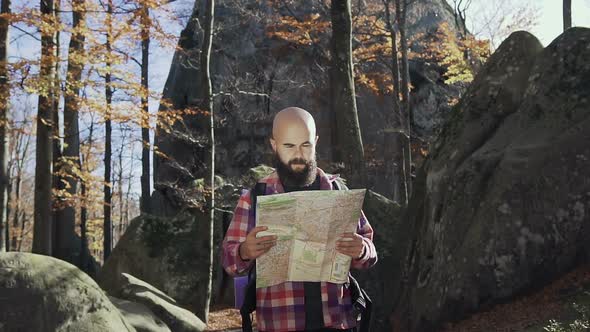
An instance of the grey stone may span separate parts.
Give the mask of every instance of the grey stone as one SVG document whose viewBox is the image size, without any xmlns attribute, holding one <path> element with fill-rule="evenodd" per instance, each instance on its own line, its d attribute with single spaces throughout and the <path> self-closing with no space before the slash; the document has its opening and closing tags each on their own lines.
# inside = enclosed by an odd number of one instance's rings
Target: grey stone
<svg viewBox="0 0 590 332">
<path fill-rule="evenodd" d="M 127 322 L 135 328 L 137 332 L 169 332 L 171 331 L 166 324 L 155 315 L 149 308 L 142 304 L 109 296 L 110 301 L 117 307 Z"/>
<path fill-rule="evenodd" d="M 27 253 L 0 253 L 0 331 L 22 331 L 73 332 L 136 331 L 133 327 L 125 321 L 118 309 L 110 302 L 107 296 L 91 278 L 76 267 L 68 263 L 51 257 Z"/>
<path fill-rule="evenodd" d="M 400 295 L 391 318 L 403 331 L 436 331 L 442 322 L 460 319 L 467 315 L 541 286 L 556 278 L 590 256 L 588 241 L 590 237 L 589 202 L 585 195 L 590 189 L 590 164 L 585 156 L 590 156 L 590 65 L 590 29 L 574 28 L 565 32 L 544 49 L 535 37 L 525 32 L 515 32 L 502 44 L 485 65 L 454 110 L 415 181 L 413 194 L 405 223 L 412 225 L 407 234 L 403 274 L 407 276 L 407 285 Z"/>
<path fill-rule="evenodd" d="M 125 299 L 143 304 L 148 308 L 170 328 L 170 330 L 177 332 L 200 332 L 206 330 L 206 324 L 190 311 L 180 307 L 167 301 L 157 294 L 149 290 L 135 287 L 124 287 L 120 295 Z"/>
<path fill-rule="evenodd" d="M 176 301 L 181 305 L 192 309 L 202 300 L 197 291 L 199 283 L 208 282 L 208 273 L 199 268 L 199 262 L 204 260 L 206 254 L 199 247 L 194 244 L 194 240 L 204 227 L 206 217 L 200 220 L 188 212 L 175 218 L 155 217 L 146 215 L 138 217 L 133 220 L 105 263 L 98 276 L 98 283 L 111 295 L 118 297 L 124 287 L 151 290 L 149 286 L 143 286 L 133 281 L 134 277 L 141 280 L 159 290 L 152 294 L 172 303 Z"/>
</svg>

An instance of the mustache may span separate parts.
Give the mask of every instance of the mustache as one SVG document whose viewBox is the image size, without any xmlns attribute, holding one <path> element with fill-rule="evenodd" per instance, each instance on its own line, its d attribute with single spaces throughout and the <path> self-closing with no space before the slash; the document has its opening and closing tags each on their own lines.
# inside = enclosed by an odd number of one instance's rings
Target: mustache
<svg viewBox="0 0 590 332">
<path fill-rule="evenodd" d="M 301 165 L 307 165 L 311 162 L 301 158 L 293 158 L 295 159 L 291 159 L 288 163 L 288 165 L 296 165 L 294 164 Z"/>
</svg>

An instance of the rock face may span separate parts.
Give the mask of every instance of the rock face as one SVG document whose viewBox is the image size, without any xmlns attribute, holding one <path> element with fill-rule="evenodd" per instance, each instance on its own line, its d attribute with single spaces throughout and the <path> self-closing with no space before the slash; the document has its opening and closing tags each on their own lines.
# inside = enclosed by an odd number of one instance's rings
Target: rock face
<svg viewBox="0 0 590 332">
<path fill-rule="evenodd" d="M 170 328 L 161 320 L 146 306 L 142 304 L 109 296 L 110 301 L 117 307 L 127 322 L 135 328 L 137 332 L 171 332 Z"/>
<path fill-rule="evenodd" d="M 199 232 L 199 228 L 206 219 L 200 220 L 188 213 L 174 218 L 152 217 L 138 217 L 134 219 L 104 265 L 98 276 L 99 283 L 106 291 L 115 296 L 128 281 L 121 273 L 126 273 L 138 277 L 159 289 L 183 305 L 191 308 L 200 305 L 202 299 L 197 290 L 199 283 L 208 283 L 209 276 L 199 265 L 205 250 L 196 245 L 194 240 Z"/>
<path fill-rule="evenodd" d="M 199 318 L 189 311 L 177 305 L 175 300 L 171 298 L 158 289 L 147 283 L 130 275 L 123 273 L 122 277 L 125 281 L 117 295 L 126 300 L 129 300 L 145 306 L 167 325 L 172 331 L 185 332 L 200 332 L 206 330 L 206 324 L 202 322 Z"/>
<path fill-rule="evenodd" d="M 126 322 L 119 311 L 109 300 L 106 295 L 90 277 L 71 264 L 51 257 L 25 253 L 10 253 L 0 253 L 0 331 L 69 331 L 73 332 L 82 331 L 94 332 L 115 331 L 136 331 L 133 327 Z"/>
<path fill-rule="evenodd" d="M 287 106 L 298 106 L 309 110 L 316 120 L 320 139 L 318 154 L 320 160 L 330 160 L 331 154 L 333 119 L 329 111 L 330 107 L 328 69 L 330 64 L 328 51 L 330 32 L 323 33 L 317 44 L 310 46 L 298 46 L 267 34 L 283 15 L 287 16 L 317 13 L 329 18 L 329 8 L 315 1 L 299 0 L 290 4 L 248 0 L 221 0 L 216 5 L 216 29 L 211 66 L 215 93 L 223 93 L 216 97 L 217 126 L 216 171 L 226 177 L 237 177 L 245 170 L 259 164 L 271 164 L 269 139 L 272 118 L 276 112 Z M 193 180 L 206 177 L 206 167 L 202 161 L 207 160 L 206 138 L 209 118 L 198 115 L 186 116 L 184 123 L 175 125 L 176 134 L 159 130 L 154 140 L 162 156 L 154 156 L 154 182 L 157 193 L 154 198 L 160 215 L 173 216 L 178 209 L 174 202 L 178 200 L 177 187 L 190 187 Z M 198 24 L 204 11 L 197 2 L 191 19 L 181 34 L 179 45 L 182 49 L 175 53 L 163 94 L 163 99 L 170 103 L 161 103 L 159 114 L 165 114 L 171 109 L 184 109 L 198 105 L 199 79 L 199 50 L 203 32 Z M 415 97 L 411 97 L 418 129 L 430 135 L 450 109 L 447 103 L 450 96 L 457 96 L 460 90 L 443 85 L 439 72 L 420 65 L 421 59 L 410 60 L 410 73 Z M 383 143 L 381 130 L 386 127 L 392 111 L 391 96 L 376 95 L 363 87 L 357 87 L 357 105 L 364 142 L 368 149 L 373 146 L 377 149 L 372 156 L 379 159 Z M 452 8 L 443 0 L 414 2 L 408 14 L 409 34 L 431 30 L 444 20 L 454 26 Z M 391 198 L 389 185 L 380 175 L 371 176 L 371 187 Z M 371 0 L 366 3 L 382 4 Z"/>
<path fill-rule="evenodd" d="M 391 317 L 400 331 L 435 331 L 443 321 L 459 319 L 472 312 L 542 285 L 589 258 L 590 218 L 590 55 L 590 29 L 574 28 L 568 30 L 544 49 L 535 37 L 525 32 L 514 33 L 501 45 L 478 75 L 455 109 L 416 180 L 406 222 L 412 225 L 408 237 L 405 273 L 409 279 Z"/>
</svg>

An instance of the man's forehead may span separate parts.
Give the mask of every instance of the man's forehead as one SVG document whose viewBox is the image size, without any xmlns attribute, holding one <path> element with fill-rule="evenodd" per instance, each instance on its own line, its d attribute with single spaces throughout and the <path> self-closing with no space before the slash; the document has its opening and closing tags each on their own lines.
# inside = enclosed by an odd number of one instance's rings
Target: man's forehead
<svg viewBox="0 0 590 332">
<path fill-rule="evenodd" d="M 293 124 L 288 124 L 279 128 L 274 135 L 274 139 L 280 143 L 285 143 L 298 144 L 303 143 L 308 141 L 312 142 L 316 133 L 311 131 L 307 126 L 300 123 L 291 123 Z"/>
<path fill-rule="evenodd" d="M 315 136 L 315 122 L 312 116 L 306 111 L 300 108 L 290 107 L 279 112 L 275 117 L 273 123 L 273 139 L 279 139 L 279 137 L 288 136 L 292 137 L 303 136 Z"/>
</svg>

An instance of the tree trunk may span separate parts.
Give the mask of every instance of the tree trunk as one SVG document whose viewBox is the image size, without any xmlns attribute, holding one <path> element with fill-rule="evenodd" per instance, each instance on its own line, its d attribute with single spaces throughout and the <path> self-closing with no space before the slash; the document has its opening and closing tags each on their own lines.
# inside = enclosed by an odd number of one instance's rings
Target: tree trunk
<svg viewBox="0 0 590 332">
<path fill-rule="evenodd" d="M 65 188 L 63 181 L 65 180 L 62 173 L 63 163 L 62 145 L 60 135 L 59 101 L 60 97 L 59 61 L 55 61 L 55 68 L 54 77 L 55 93 L 53 103 L 52 115 L 53 123 L 52 134 L 53 148 L 53 168 L 52 185 L 54 193 L 59 193 L 53 197 L 52 209 L 53 227 L 53 236 L 52 247 L 53 256 L 60 259 L 72 263 L 71 252 L 71 236 L 68 236 L 67 229 L 64 229 L 63 218 L 63 206 L 65 202 L 65 198 L 62 193 Z M 60 32 L 56 31 L 56 59 L 59 59 L 60 53 Z M 60 20 L 58 12 L 60 12 L 61 0 L 55 0 L 55 14 L 58 25 Z"/>
<path fill-rule="evenodd" d="M 7 220 L 8 216 L 6 211 L 8 198 L 8 192 L 9 188 L 8 183 L 9 178 L 8 167 L 9 134 L 8 129 L 8 104 L 10 97 L 10 90 L 8 76 L 8 61 L 7 57 L 8 45 L 8 31 L 9 21 L 7 15 L 10 15 L 10 0 L 0 0 L 0 14 L 4 14 L 0 19 L 0 205 L 0 253 L 9 249 L 6 244 L 9 238 L 9 225 Z"/>
<path fill-rule="evenodd" d="M 130 211 L 129 209 L 130 195 L 132 188 L 131 184 L 132 184 L 133 173 L 134 165 L 134 159 L 131 159 L 131 163 L 129 169 L 128 181 L 126 194 L 125 205 L 125 215 L 123 231 L 124 232 L 129 224 L 129 217 Z M 133 155 L 133 146 L 132 148 L 131 155 Z"/>
<path fill-rule="evenodd" d="M 366 183 L 366 176 L 364 160 L 364 151 L 358 118 L 355 96 L 354 78 L 352 58 L 352 29 L 350 0 L 331 0 L 332 33 L 331 44 L 332 53 L 331 78 L 330 87 L 332 100 L 331 109 L 336 118 L 337 136 L 338 141 L 332 146 L 337 146 L 345 167 L 344 174 L 351 187 L 363 187 Z"/>
<path fill-rule="evenodd" d="M 403 150 L 403 161 L 404 159 L 403 170 L 407 191 L 406 201 L 411 197 L 412 189 L 411 164 L 411 126 L 413 122 L 413 117 L 410 104 L 410 94 L 409 87 L 411 83 L 409 73 L 408 54 L 408 50 L 406 32 L 406 24 L 407 0 L 396 0 L 396 15 L 398 22 L 400 37 L 400 45 L 402 56 L 401 88 L 402 94 L 402 101 L 401 113 L 406 115 L 405 133 L 406 139 Z M 400 123 L 404 123 L 403 119 Z"/>
<path fill-rule="evenodd" d="M 63 166 L 67 175 L 65 179 L 68 183 L 67 190 L 70 198 L 61 212 L 62 217 L 60 221 L 61 237 L 58 247 L 59 257 L 63 257 L 69 262 L 77 265 L 80 258 L 74 258 L 71 254 L 81 249 L 76 241 L 75 231 L 76 205 L 75 199 L 77 192 L 79 179 L 77 174 L 80 167 L 79 109 L 78 101 L 83 64 L 81 60 L 83 56 L 85 38 L 82 30 L 85 26 L 85 0 L 74 0 L 72 15 L 73 29 L 76 33 L 72 33 L 68 49 L 68 58 L 66 88 L 64 96 L 64 142 L 63 157 L 65 162 Z"/>
<path fill-rule="evenodd" d="M 393 118 L 391 122 L 392 131 L 386 137 L 384 144 L 386 150 L 394 150 L 389 154 L 386 153 L 386 157 L 393 156 L 387 160 L 392 160 L 393 164 L 391 168 L 392 173 L 390 177 L 392 187 L 394 191 L 392 196 L 394 201 L 398 202 L 401 206 L 406 206 L 408 201 L 407 182 L 408 180 L 406 176 L 404 155 L 403 151 L 408 143 L 405 134 L 404 116 L 400 104 L 400 79 L 399 62 L 397 40 L 397 34 L 389 7 L 391 0 L 384 1 L 386 17 L 387 28 L 390 34 L 390 38 L 392 46 L 392 76 L 394 92 L 393 93 Z"/>
<path fill-rule="evenodd" d="M 17 251 L 21 252 L 23 242 L 24 240 L 24 232 L 27 220 L 26 212 L 24 211 L 22 211 L 22 219 L 20 235 L 20 239 L 19 239 Z"/>
<path fill-rule="evenodd" d="M 31 135 L 24 135 L 19 131 L 15 143 L 16 170 L 15 189 L 14 196 L 15 194 L 15 210 L 13 214 L 13 229 L 16 229 L 19 225 L 19 220 L 21 215 L 24 211 L 21 212 L 21 191 L 25 164 L 28 154 L 31 139 Z M 22 243 L 22 239 L 24 227 L 24 216 L 22 221 L 20 237 L 21 239 L 19 243 L 15 232 L 12 237 L 12 247 L 20 251 L 20 243 Z M 22 145 L 22 139 L 26 139 L 23 148 Z M 25 119 L 23 126 L 24 128 L 28 121 Z"/>
<path fill-rule="evenodd" d="M 123 153 L 125 141 L 125 136 L 123 136 L 121 140 L 121 144 L 118 156 L 118 180 L 117 184 L 118 192 L 118 204 L 119 216 L 117 233 L 117 244 L 120 239 L 123 233 L 123 164 L 122 166 L 123 158 Z M 120 132 L 124 132 L 123 131 L 120 125 Z M 116 247 L 116 242 L 115 245 Z"/>
<path fill-rule="evenodd" d="M 19 224 L 20 204 L 20 188 L 22 184 L 22 178 L 20 174 L 18 174 L 19 171 L 17 170 L 17 174 L 14 183 L 15 188 L 14 191 L 14 202 L 15 208 L 12 217 L 12 225 L 13 231 L 11 241 L 11 246 L 14 251 L 17 247 L 17 242 L 18 238 L 16 234 L 16 230 Z"/>
<path fill-rule="evenodd" d="M 3 251 L 11 251 L 11 236 L 15 230 L 10 230 L 10 219 L 12 211 L 11 212 L 12 198 L 12 192 L 13 182 L 12 177 L 7 186 L 7 198 L 5 207 L 6 211 L 5 216 L 5 238 L 4 236 L 5 250 Z M 7 174 L 11 175 L 10 170 Z"/>
<path fill-rule="evenodd" d="M 81 179 L 81 199 L 80 222 L 80 236 L 81 242 L 80 263 L 79 268 L 84 271 L 87 271 L 87 267 L 89 262 L 89 258 L 87 254 L 89 252 L 88 247 L 87 233 L 88 207 L 88 203 L 86 185 L 86 179 Z M 81 155 L 80 168 L 88 168 L 85 166 L 89 158 L 90 153 L 92 149 L 94 127 L 94 123 L 92 122 L 89 129 L 88 144 L 88 148 L 86 156 Z"/>
<path fill-rule="evenodd" d="M 10 242 L 10 237 L 11 233 L 9 219 L 10 221 L 12 198 L 12 193 L 13 181 L 12 176 L 11 163 L 7 163 L 9 164 L 6 171 L 6 176 L 8 179 L 6 186 L 5 212 L 4 221 L 5 230 L 4 235 L 4 240 L 5 246 L 4 244 L 5 251 L 11 251 Z M 0 247 L 0 253 L 2 250 Z M 7 156 L 9 155 L 7 152 Z"/>
<path fill-rule="evenodd" d="M 103 210 L 104 214 L 103 235 L 103 251 L 104 263 L 110 255 L 112 247 L 112 231 L 111 208 L 111 203 L 112 197 L 110 183 L 111 185 L 111 155 L 112 151 L 111 142 L 111 108 L 113 91 L 111 85 L 111 73 L 109 69 L 105 76 L 106 117 L 105 126 L 104 178 L 104 201 Z M 107 39 L 106 43 L 107 55 L 109 59 L 112 53 L 111 38 L 112 40 L 112 21 L 113 7 L 112 0 L 108 0 L 107 11 Z M 111 62 L 107 59 L 106 67 L 111 68 Z"/>
<path fill-rule="evenodd" d="M 15 227 L 11 228 L 10 223 L 12 212 L 12 207 L 14 204 L 13 189 L 15 185 L 16 176 L 14 174 L 14 170 L 17 166 L 17 154 L 12 151 L 10 145 L 7 148 L 7 158 L 11 160 L 7 164 L 6 174 L 8 181 L 6 190 L 5 221 L 5 251 L 11 251 L 11 236 L 14 238 L 13 234 Z M 10 142 L 14 140 L 12 128 L 13 124 L 10 120 L 6 119 L 7 123 L 7 138 Z M 18 144 L 13 144 L 15 151 Z M 16 246 L 12 246 L 13 251 Z"/>
<path fill-rule="evenodd" d="M 196 309 L 196 314 L 207 322 L 212 289 L 213 263 L 213 251 L 215 196 L 215 130 L 215 124 L 213 102 L 213 95 L 212 84 L 210 74 L 210 61 L 214 22 L 214 12 L 215 0 L 208 0 L 206 9 L 204 27 L 204 38 L 202 46 L 201 59 L 201 78 L 203 108 L 209 112 L 210 126 L 210 134 L 209 138 L 210 148 L 209 160 L 210 174 L 210 194 L 208 198 L 207 207 L 210 213 L 210 217 L 207 229 L 207 234 L 204 234 L 203 240 L 207 243 L 206 249 L 208 252 L 207 261 L 202 265 L 208 272 L 207 285 L 202 298 L 201 302 Z"/>
<path fill-rule="evenodd" d="M 564 31 L 572 26 L 571 2 L 571 0 L 563 0 L 563 27 Z"/>
<path fill-rule="evenodd" d="M 55 32 L 50 30 L 41 30 L 41 48 L 40 79 L 47 85 L 47 90 L 40 93 L 38 103 L 36 146 L 35 182 L 34 205 L 34 228 L 32 252 L 51 256 L 52 252 L 52 232 L 53 228 L 51 208 L 52 200 L 52 126 L 52 113 L 55 90 L 54 83 L 55 57 L 56 51 Z M 53 26 L 49 18 L 55 15 L 53 0 L 40 0 L 40 6 L 41 12 L 44 16 L 44 20 L 47 25 Z"/>
<path fill-rule="evenodd" d="M 141 212 L 150 212 L 150 148 L 149 111 L 149 99 L 148 80 L 149 58 L 150 28 L 149 9 L 145 3 L 142 9 L 141 20 L 142 32 L 142 42 L 141 83 L 143 90 L 141 101 L 142 105 L 142 155 L 141 193 L 140 206 Z"/>
</svg>

